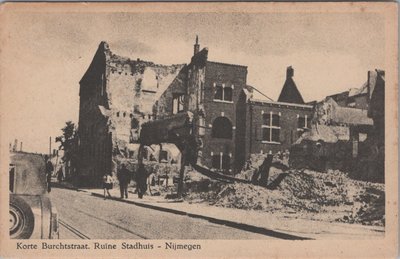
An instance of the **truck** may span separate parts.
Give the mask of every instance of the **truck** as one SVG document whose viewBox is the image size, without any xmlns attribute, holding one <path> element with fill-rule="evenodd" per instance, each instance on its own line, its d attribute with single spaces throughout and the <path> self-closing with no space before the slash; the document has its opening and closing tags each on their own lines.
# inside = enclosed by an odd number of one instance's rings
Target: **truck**
<svg viewBox="0 0 400 259">
<path fill-rule="evenodd" d="M 9 234 L 11 239 L 59 239 L 59 231 L 58 214 L 56 208 L 52 205 L 51 200 L 47 191 L 46 167 L 44 158 L 39 154 L 10 151 L 9 176 Z"/>
</svg>

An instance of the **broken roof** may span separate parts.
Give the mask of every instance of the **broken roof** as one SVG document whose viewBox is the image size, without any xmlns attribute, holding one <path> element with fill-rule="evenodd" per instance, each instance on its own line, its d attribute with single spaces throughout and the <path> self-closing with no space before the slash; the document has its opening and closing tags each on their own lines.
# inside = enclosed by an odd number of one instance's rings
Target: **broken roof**
<svg viewBox="0 0 400 259">
<path fill-rule="evenodd" d="M 335 113 L 333 115 L 332 120 L 333 120 L 338 123 L 342 123 L 356 125 L 373 125 L 373 123 L 372 119 L 368 118 L 367 114 L 367 110 L 358 109 L 354 108 L 343 107 L 337 106 L 336 109 Z"/>
<path fill-rule="evenodd" d="M 315 141 L 323 141 L 326 143 L 335 143 L 339 141 L 339 140 L 343 140 L 348 141 L 350 138 L 350 132 L 349 127 L 345 127 L 331 126 L 316 124 L 312 124 L 310 131 L 305 132 L 301 136 L 294 144 L 299 144 L 304 140 Z"/>
<path fill-rule="evenodd" d="M 352 88 L 349 90 L 349 94 L 348 96 L 350 97 L 362 94 L 367 94 L 368 92 L 368 82 L 366 82 L 359 88 Z"/>
<path fill-rule="evenodd" d="M 323 108 L 323 104 L 325 103 L 329 105 L 329 108 L 324 108 L 328 110 L 327 111 L 330 121 L 336 124 L 359 125 L 373 125 L 373 121 L 367 115 L 367 110 L 360 109 L 356 108 L 344 107 L 338 105 L 331 97 L 327 97 L 324 102 L 319 105 Z"/>
<path fill-rule="evenodd" d="M 310 131 L 304 132 L 301 136 L 294 144 L 299 144 L 304 140 L 314 141 L 318 141 L 322 140 L 327 143 L 336 143 L 338 140 L 338 138 L 334 132 L 330 127 L 330 126 L 316 124 L 312 124 L 311 127 Z"/>
</svg>

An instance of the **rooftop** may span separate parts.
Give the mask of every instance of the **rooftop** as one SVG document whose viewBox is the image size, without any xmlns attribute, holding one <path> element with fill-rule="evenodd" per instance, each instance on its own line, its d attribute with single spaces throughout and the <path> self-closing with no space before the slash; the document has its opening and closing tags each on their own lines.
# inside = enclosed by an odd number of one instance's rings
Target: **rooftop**
<svg viewBox="0 0 400 259">
<path fill-rule="evenodd" d="M 247 70 L 247 66 L 235 64 L 224 63 L 220 62 L 210 61 L 206 61 L 209 63 L 213 63 L 218 65 L 231 66 L 246 68 Z"/>
<path fill-rule="evenodd" d="M 274 106 L 280 106 L 295 107 L 302 108 L 311 109 L 314 107 L 311 105 L 301 104 L 285 102 L 274 101 L 264 100 L 254 98 L 250 98 L 249 101 L 249 102 L 254 103 L 264 104 Z"/>
</svg>

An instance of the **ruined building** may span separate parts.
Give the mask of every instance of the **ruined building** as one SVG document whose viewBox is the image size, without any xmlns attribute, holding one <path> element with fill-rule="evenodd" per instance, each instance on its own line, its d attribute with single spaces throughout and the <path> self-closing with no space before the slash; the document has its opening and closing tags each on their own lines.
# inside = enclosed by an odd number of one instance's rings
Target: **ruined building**
<svg viewBox="0 0 400 259">
<path fill-rule="evenodd" d="M 195 131 L 200 146 L 198 163 L 214 170 L 229 174 L 239 173 L 251 153 L 286 151 L 305 132 L 310 129 L 314 106 L 305 103 L 294 81 L 294 69 L 289 67 L 278 101 L 267 101 L 254 99 L 252 93 L 253 87 L 247 85 L 247 66 L 221 63 L 208 60 L 208 48 L 201 49 L 197 38 L 189 64 L 163 65 L 137 59 L 131 59 L 119 56 L 112 52 L 106 42 L 101 42 L 89 67 L 80 82 L 79 142 L 80 161 L 78 171 L 80 182 L 84 185 L 99 185 L 104 174 L 116 170 L 112 159 L 117 155 L 130 159 L 137 159 L 138 139 L 142 124 L 146 121 L 165 118 L 178 113 L 191 111 L 194 116 Z M 179 153 L 173 145 L 166 144 L 162 150 L 156 147 L 148 148 L 145 155 L 146 160 L 153 160 L 179 163 Z"/>
<path fill-rule="evenodd" d="M 154 105 L 167 88 L 181 83 L 180 79 L 182 70 L 185 66 L 184 64 L 167 66 L 140 60 L 132 60 L 113 54 L 106 42 L 101 42 L 97 51 L 89 67 L 80 82 L 79 136 L 80 140 L 79 149 L 81 159 L 78 170 L 79 177 L 82 183 L 93 185 L 99 185 L 103 174 L 112 172 L 112 157 L 115 153 L 127 151 L 130 143 L 134 143 L 137 139 L 141 123 L 153 119 L 157 113 Z"/>
<path fill-rule="evenodd" d="M 367 82 L 359 88 L 354 88 L 349 91 L 329 96 L 322 101 L 316 104 L 314 111 L 310 130 L 301 136 L 294 144 L 291 149 L 291 160 L 292 166 L 301 167 L 310 167 L 319 171 L 324 171 L 328 169 L 338 169 L 344 171 L 350 172 L 350 176 L 357 179 L 380 182 L 384 182 L 384 72 L 379 70 L 374 71 L 369 71 Z"/>
<path fill-rule="evenodd" d="M 369 100 L 368 91 L 368 87 L 367 83 L 365 83 L 359 88 L 352 88 L 347 91 L 335 94 L 327 97 L 331 98 L 340 106 L 344 107 L 348 107 L 366 110 L 368 109 Z"/>
</svg>

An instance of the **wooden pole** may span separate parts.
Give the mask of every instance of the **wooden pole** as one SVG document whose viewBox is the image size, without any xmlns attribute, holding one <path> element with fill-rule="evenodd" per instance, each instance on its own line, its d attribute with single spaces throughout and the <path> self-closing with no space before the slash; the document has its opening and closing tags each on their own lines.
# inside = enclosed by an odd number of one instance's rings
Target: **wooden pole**
<svg viewBox="0 0 400 259">
<path fill-rule="evenodd" d="M 51 156 L 51 143 L 52 139 L 51 141 L 51 135 L 49 138 L 49 156 Z"/>
<path fill-rule="evenodd" d="M 185 142 L 185 146 L 182 152 L 181 157 L 181 165 L 178 182 L 178 186 L 177 195 L 179 199 L 182 198 L 183 190 L 183 181 L 185 169 L 186 162 L 187 156 L 187 145 Z"/>
<path fill-rule="evenodd" d="M 159 147 L 159 153 L 158 162 L 161 163 L 161 161 L 162 155 L 161 157 L 162 149 L 162 145 L 160 142 Z"/>
</svg>

